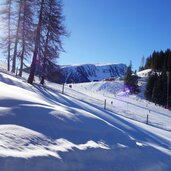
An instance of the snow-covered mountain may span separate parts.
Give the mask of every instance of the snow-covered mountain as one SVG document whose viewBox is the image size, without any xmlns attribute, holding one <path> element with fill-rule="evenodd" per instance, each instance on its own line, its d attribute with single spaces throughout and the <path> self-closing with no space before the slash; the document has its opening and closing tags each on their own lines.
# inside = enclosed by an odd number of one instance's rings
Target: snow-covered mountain
<svg viewBox="0 0 171 171">
<path fill-rule="evenodd" d="M 98 81 L 109 78 L 114 77 L 122 77 L 125 73 L 127 69 L 127 66 L 124 64 L 106 64 L 102 65 L 96 64 L 85 64 L 81 65 L 69 65 L 61 66 L 61 71 L 63 74 L 63 78 L 65 78 L 61 81 L 68 83 L 77 83 L 94 81 Z"/>
</svg>

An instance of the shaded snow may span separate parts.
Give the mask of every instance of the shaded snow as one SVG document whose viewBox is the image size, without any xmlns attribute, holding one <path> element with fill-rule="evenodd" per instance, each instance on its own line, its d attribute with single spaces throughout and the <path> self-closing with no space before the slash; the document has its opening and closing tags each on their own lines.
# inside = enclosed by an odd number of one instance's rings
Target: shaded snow
<svg viewBox="0 0 171 171">
<path fill-rule="evenodd" d="M 77 145 L 66 140 L 62 138 L 54 140 L 51 140 L 44 136 L 44 135 L 29 129 L 20 126 L 14 125 L 1 125 L 0 128 L 0 155 L 3 157 L 15 157 L 20 158 L 24 157 L 25 158 L 29 158 L 43 156 L 52 156 L 56 158 L 61 158 L 58 152 L 66 152 L 70 150 L 73 150 L 73 148 L 81 150 L 85 150 L 89 148 L 97 148 L 108 149 L 107 145 L 103 143 L 99 142 L 97 143 L 93 141 L 88 141 L 87 143 L 83 144 L 79 144 Z"/>
</svg>

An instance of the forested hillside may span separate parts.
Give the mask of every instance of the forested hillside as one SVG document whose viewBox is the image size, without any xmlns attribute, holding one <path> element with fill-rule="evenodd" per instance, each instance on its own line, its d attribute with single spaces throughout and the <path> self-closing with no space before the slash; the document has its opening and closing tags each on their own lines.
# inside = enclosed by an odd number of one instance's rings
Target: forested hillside
<svg viewBox="0 0 171 171">
<path fill-rule="evenodd" d="M 171 78 L 170 74 L 171 70 L 171 51 L 169 48 L 168 50 L 159 52 L 155 51 L 146 59 L 146 61 L 145 65 L 140 68 L 141 70 L 146 69 L 152 69 L 152 71 L 149 77 L 146 88 L 145 95 L 146 99 L 160 105 L 164 106 L 168 108 L 171 107 L 171 84 L 170 82 Z"/>
</svg>

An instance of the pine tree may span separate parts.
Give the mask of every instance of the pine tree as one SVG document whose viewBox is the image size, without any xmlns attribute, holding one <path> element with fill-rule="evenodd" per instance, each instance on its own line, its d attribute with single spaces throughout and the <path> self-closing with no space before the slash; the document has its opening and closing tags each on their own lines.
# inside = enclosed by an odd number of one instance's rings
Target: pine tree
<svg viewBox="0 0 171 171">
<path fill-rule="evenodd" d="M 165 50 L 167 51 L 162 51 L 158 52 L 154 51 L 151 57 L 147 58 L 146 62 L 145 67 L 148 67 L 152 69 L 152 72 L 150 73 L 155 74 L 150 76 L 147 82 L 146 90 L 145 91 L 145 95 L 146 99 L 154 102 L 157 104 L 159 104 L 165 106 L 167 105 L 167 94 L 169 97 L 168 102 L 170 107 L 171 105 L 171 87 L 170 83 L 171 79 L 169 76 L 169 79 L 166 73 L 171 71 L 171 50 L 169 49 Z"/>
<path fill-rule="evenodd" d="M 132 65 L 131 62 L 127 69 L 127 71 L 125 75 L 124 82 L 125 87 L 129 89 L 130 91 L 130 93 L 138 93 L 139 92 L 138 83 L 138 76 L 135 74 L 133 74 L 132 69 Z"/>
<path fill-rule="evenodd" d="M 140 71 L 144 70 L 145 65 L 144 67 L 145 63 L 145 57 L 143 56 L 141 60 L 141 64 L 139 68 L 139 72 Z"/>
<path fill-rule="evenodd" d="M 130 64 L 127 69 L 127 71 L 125 75 L 124 82 L 125 85 L 129 85 L 132 74 L 132 64 Z"/>
<path fill-rule="evenodd" d="M 171 73 L 171 50 L 169 49 L 168 48 L 165 52 L 166 56 L 167 59 L 165 63 L 166 63 L 166 71 L 170 71 Z"/>
<path fill-rule="evenodd" d="M 156 105 L 158 102 L 158 93 L 159 95 L 158 91 L 160 86 L 161 88 L 161 85 L 159 83 L 159 78 L 157 74 L 155 74 L 155 78 L 153 83 L 152 92 L 151 101 L 155 103 Z"/>
<path fill-rule="evenodd" d="M 147 100 L 152 101 L 153 88 L 155 83 L 156 75 L 153 75 L 149 76 L 146 87 L 145 92 L 144 94 Z"/>
</svg>

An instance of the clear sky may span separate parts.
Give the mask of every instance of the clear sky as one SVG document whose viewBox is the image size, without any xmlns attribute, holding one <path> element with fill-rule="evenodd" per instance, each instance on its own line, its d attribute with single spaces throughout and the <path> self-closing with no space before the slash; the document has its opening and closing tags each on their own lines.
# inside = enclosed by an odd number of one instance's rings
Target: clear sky
<svg viewBox="0 0 171 171">
<path fill-rule="evenodd" d="M 154 50 L 166 50 L 167 48 L 171 48 L 171 0 L 63 0 L 64 5 L 63 12 L 65 16 L 65 24 L 67 29 L 71 34 L 69 38 L 65 38 L 63 42 L 66 53 L 62 53 L 58 62 L 60 64 L 73 64 L 96 63 L 123 63 L 128 64 L 131 59 L 135 70 L 140 66 L 142 56 L 148 57 Z"/>
</svg>

